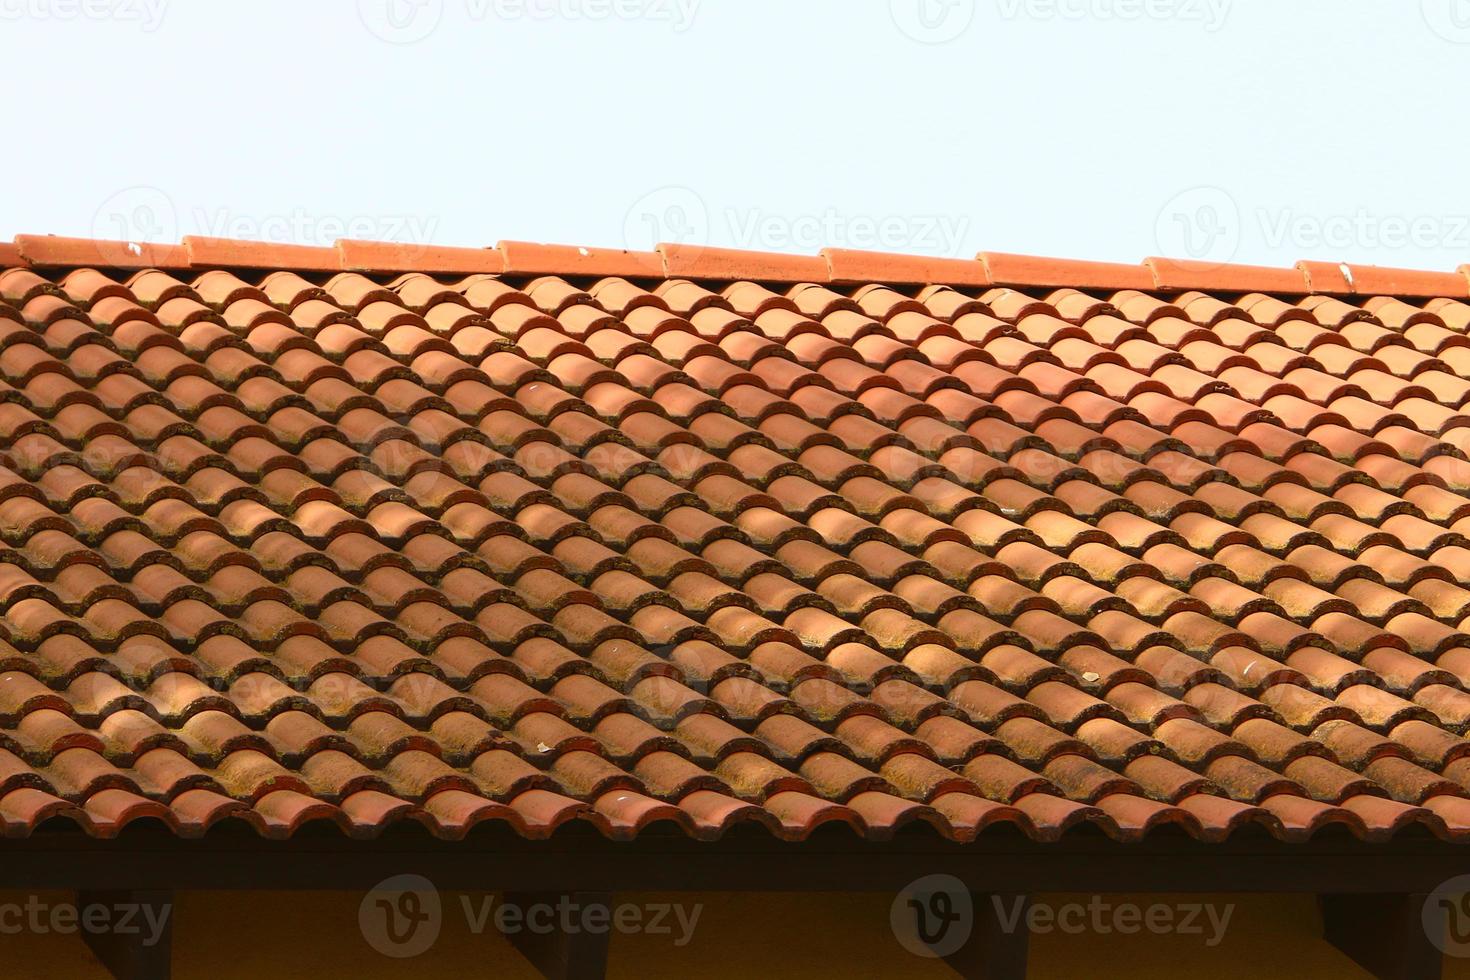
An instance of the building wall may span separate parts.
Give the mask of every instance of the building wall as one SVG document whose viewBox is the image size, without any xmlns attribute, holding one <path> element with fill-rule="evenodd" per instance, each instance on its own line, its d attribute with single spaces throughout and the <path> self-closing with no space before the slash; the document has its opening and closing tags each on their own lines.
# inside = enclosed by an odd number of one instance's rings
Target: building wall
<svg viewBox="0 0 1470 980">
<path fill-rule="evenodd" d="M 176 896 L 173 975 L 180 980 L 239 980 L 339 977 L 370 978 L 490 975 L 510 979 L 537 976 L 493 927 L 476 936 L 465 921 L 458 894 L 443 894 L 443 925 L 435 945 L 418 957 L 398 961 L 378 953 L 363 939 L 358 917 L 361 893 L 222 893 L 192 892 Z M 691 942 L 679 948 L 669 936 L 614 935 L 609 976 L 644 979 L 699 977 L 953 977 L 943 965 L 912 956 L 895 941 L 888 921 L 891 896 L 815 894 L 671 895 L 618 895 L 618 900 L 637 903 L 700 902 L 703 908 Z M 1212 903 L 1232 906 L 1228 927 L 1217 945 L 1208 945 L 1206 935 L 1049 932 L 1032 936 L 1030 976 L 1044 978 L 1178 978 L 1186 971 L 1190 980 L 1283 976 L 1340 980 L 1367 976 L 1320 938 L 1320 919 L 1312 896 L 1118 896 L 1106 896 L 1111 904 Z M 106 978 L 79 936 L 24 932 L 0 935 L 0 976 Z M 1446 958 L 1445 977 L 1470 979 L 1470 960 Z M 1089 896 L 1049 895 L 1040 899 L 1053 908 L 1089 901 Z M 0 904 L 27 901 L 26 893 L 0 892 Z M 69 901 L 67 893 L 40 893 L 44 902 Z"/>
</svg>

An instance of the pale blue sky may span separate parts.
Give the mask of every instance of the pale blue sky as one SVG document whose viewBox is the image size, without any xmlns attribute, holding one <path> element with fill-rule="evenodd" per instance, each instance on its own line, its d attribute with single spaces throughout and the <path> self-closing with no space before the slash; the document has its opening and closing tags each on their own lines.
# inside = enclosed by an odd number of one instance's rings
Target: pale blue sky
<svg viewBox="0 0 1470 980">
<path fill-rule="evenodd" d="M 504 238 L 646 248 L 659 238 L 808 253 L 823 244 L 969 256 L 982 249 L 1127 261 L 1158 253 L 1281 264 L 1309 258 L 1448 269 L 1470 260 L 1465 108 L 1470 79 L 1470 0 L 310 0 L 0 0 L 0 58 L 9 79 L 3 238 L 18 232 L 161 239 L 201 233 L 325 244 L 342 235 L 483 246 Z"/>
</svg>

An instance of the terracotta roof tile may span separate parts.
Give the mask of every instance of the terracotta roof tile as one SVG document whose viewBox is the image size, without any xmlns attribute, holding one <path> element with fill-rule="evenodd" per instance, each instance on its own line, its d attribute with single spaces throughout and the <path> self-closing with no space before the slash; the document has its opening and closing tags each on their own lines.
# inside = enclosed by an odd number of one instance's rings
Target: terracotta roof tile
<svg viewBox="0 0 1470 980">
<path fill-rule="evenodd" d="M 991 282 L 1006 285 L 1046 287 L 1075 287 L 1079 289 L 1153 289 L 1155 284 L 1149 271 L 1143 267 L 1068 259 L 1061 259 L 983 251 L 978 257 L 984 265 Z"/>
<path fill-rule="evenodd" d="M 1144 262 L 1154 277 L 1154 288 L 1161 290 L 1195 290 L 1216 291 L 1228 294 L 1256 291 L 1299 293 L 1309 291 L 1306 274 L 1298 269 L 1283 269 L 1190 260 L 1149 257 Z"/>
<path fill-rule="evenodd" d="M 807 258 L 670 245 L 654 254 L 505 242 L 493 250 L 346 242 L 326 250 L 191 238 L 181 247 L 23 237 L 0 256 L 2 399 L 0 614 L 0 811 L 12 836 L 59 817 L 101 837 L 148 817 L 191 837 L 230 817 L 278 838 L 321 820 L 363 837 L 410 818 L 451 840 L 490 820 L 537 839 L 579 820 L 618 840 L 666 823 L 706 840 L 750 822 L 793 841 L 832 821 L 877 840 L 916 820 L 962 842 L 1003 823 L 1048 842 L 1087 822 L 1126 842 L 1170 826 L 1210 842 L 1252 825 L 1292 842 L 1335 824 L 1375 841 L 1415 826 L 1458 840 L 1469 830 L 1470 612 L 1465 402 L 1460 275 L 1303 263 L 1291 271 L 1152 260 L 1137 267 L 988 254 L 973 262 L 833 250 Z"/>
<path fill-rule="evenodd" d="M 498 274 L 504 271 L 504 258 L 498 249 L 478 249 L 423 245 L 415 243 L 389 243 L 340 239 L 335 245 L 342 270 L 386 273 L 410 270 L 423 273 L 449 275 Z"/>
<path fill-rule="evenodd" d="M 208 268 L 215 267 L 261 269 L 288 269 L 322 271 L 332 271 L 340 268 L 340 261 L 334 249 L 318 247 L 237 240 L 199 236 L 186 236 L 183 241 L 191 266 Z"/>
<path fill-rule="evenodd" d="M 17 260 L 36 266 L 110 266 L 118 268 L 145 269 L 156 268 L 163 269 L 187 266 L 189 262 L 186 247 L 182 245 L 165 245 L 44 236 L 18 235 L 12 247 L 14 257 L 5 262 L 10 265 L 18 264 Z"/>
<path fill-rule="evenodd" d="M 656 253 L 562 245 L 552 245 L 515 241 L 502 241 L 496 247 L 503 259 L 504 271 L 515 274 L 540 274 L 645 277 L 662 277 L 663 261 Z"/>
<path fill-rule="evenodd" d="M 1393 296 L 1415 299 L 1443 297 L 1456 299 L 1465 297 L 1470 289 L 1470 282 L 1462 272 L 1436 272 L 1361 265 L 1346 265 L 1351 280 L 1352 292 L 1362 296 Z"/>
<path fill-rule="evenodd" d="M 941 282 L 956 286 L 981 287 L 992 285 L 983 263 L 974 260 L 897 255 L 849 249 L 829 248 L 821 251 L 828 263 L 830 281 L 840 284 L 877 284 L 918 285 Z M 891 290 L 884 290 L 884 294 L 890 297 L 883 305 L 892 311 L 901 303 L 906 306 L 915 302 Z M 877 299 L 871 290 L 864 296 L 859 298 L 865 308 L 873 308 Z"/>
<path fill-rule="evenodd" d="M 657 249 L 663 260 L 663 272 L 667 277 L 707 280 L 747 280 L 786 283 L 826 281 L 830 275 L 827 260 L 820 256 L 801 256 L 684 244 L 660 244 Z"/>
</svg>

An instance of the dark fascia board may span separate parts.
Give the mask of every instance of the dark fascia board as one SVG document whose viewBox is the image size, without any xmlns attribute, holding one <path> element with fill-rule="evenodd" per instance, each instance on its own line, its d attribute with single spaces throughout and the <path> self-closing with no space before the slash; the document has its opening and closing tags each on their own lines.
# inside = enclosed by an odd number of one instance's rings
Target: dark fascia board
<svg viewBox="0 0 1470 980">
<path fill-rule="evenodd" d="M 422 832 L 391 833 L 366 842 L 309 827 L 283 842 L 217 828 L 202 840 L 183 840 L 160 828 L 134 826 L 117 839 L 100 840 L 73 832 L 40 832 L 25 840 L 0 840 L 0 888 L 261 889 L 298 890 L 369 889 L 388 876 L 413 871 L 450 890 L 620 891 L 897 891 L 926 874 L 957 875 L 976 892 L 1244 892 L 1311 893 L 1430 892 L 1451 876 L 1470 873 L 1470 848 L 1416 835 L 1368 844 L 1348 835 L 1324 834 L 1304 843 L 1284 844 L 1268 837 L 1239 835 L 1224 843 L 1203 844 L 1181 835 L 1155 834 L 1142 843 L 1119 844 L 1098 834 L 1077 833 L 1055 843 L 1039 844 L 1016 835 L 990 834 L 963 846 L 940 840 L 932 832 L 907 831 L 886 842 L 859 841 L 849 832 L 820 832 L 802 843 L 779 842 L 763 834 L 733 833 L 714 843 L 649 830 L 632 842 L 609 841 L 594 832 L 562 831 L 549 840 L 529 841 L 508 832 L 478 832 L 459 842 L 440 841 Z"/>
</svg>

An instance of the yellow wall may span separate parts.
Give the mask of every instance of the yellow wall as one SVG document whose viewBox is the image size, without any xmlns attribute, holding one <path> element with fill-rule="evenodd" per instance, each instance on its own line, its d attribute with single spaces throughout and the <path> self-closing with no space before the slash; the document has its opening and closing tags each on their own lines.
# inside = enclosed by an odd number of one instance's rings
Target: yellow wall
<svg viewBox="0 0 1470 980">
<path fill-rule="evenodd" d="M 445 894 L 445 925 L 434 948 L 413 960 L 391 960 L 370 949 L 358 933 L 358 893 L 202 893 L 177 896 L 174 974 L 180 980 L 324 978 L 350 975 L 357 978 L 491 975 L 509 980 L 536 976 L 494 929 L 476 937 L 464 924 L 456 895 Z M 696 896 L 624 894 L 619 901 L 702 901 L 705 905 L 694 940 L 681 950 L 664 937 L 615 935 L 612 942 L 610 976 L 646 980 L 692 976 L 769 978 L 841 975 L 855 977 L 953 977 L 946 967 L 908 955 L 893 939 L 888 925 L 889 895 L 774 895 Z M 1320 922 L 1312 896 L 1218 896 L 1178 896 L 1178 900 L 1236 904 L 1224 941 L 1210 949 L 1199 936 L 1039 935 L 1031 943 L 1032 978 L 1178 978 L 1192 980 L 1284 976 L 1344 980 L 1367 976 L 1320 938 Z M 77 936 L 0 935 L 0 977 L 106 977 Z M 1445 977 L 1470 978 L 1470 960 L 1446 959 Z M 1114 902 L 1156 903 L 1160 896 L 1112 896 Z M 1088 896 L 1045 896 L 1048 902 L 1086 901 Z M 0 902 L 25 901 L 25 893 L 0 893 Z M 64 893 L 46 893 L 54 900 L 69 899 Z"/>
</svg>

